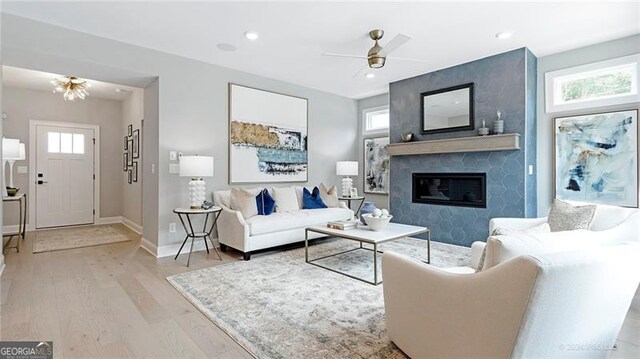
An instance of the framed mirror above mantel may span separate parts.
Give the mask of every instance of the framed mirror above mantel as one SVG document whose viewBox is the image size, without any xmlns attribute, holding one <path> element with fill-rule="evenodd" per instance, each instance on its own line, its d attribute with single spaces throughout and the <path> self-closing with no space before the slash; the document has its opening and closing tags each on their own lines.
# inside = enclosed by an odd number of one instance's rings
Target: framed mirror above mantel
<svg viewBox="0 0 640 359">
<path fill-rule="evenodd" d="M 422 115 L 421 124 L 421 134 L 428 134 L 459 131 L 474 130 L 474 98 L 473 83 L 468 83 L 460 85 L 427 92 L 421 93 L 421 111 Z"/>
</svg>

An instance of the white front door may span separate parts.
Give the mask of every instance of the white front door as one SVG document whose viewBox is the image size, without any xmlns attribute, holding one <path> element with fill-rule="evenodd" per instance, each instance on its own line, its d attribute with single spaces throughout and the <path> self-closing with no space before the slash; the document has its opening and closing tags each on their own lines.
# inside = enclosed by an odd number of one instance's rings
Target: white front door
<svg viewBox="0 0 640 359">
<path fill-rule="evenodd" d="M 37 140 L 36 145 L 36 228 L 43 228 L 94 223 L 94 202 L 95 192 L 94 185 L 95 181 L 94 172 L 94 129 L 38 125 L 36 131 Z"/>
</svg>

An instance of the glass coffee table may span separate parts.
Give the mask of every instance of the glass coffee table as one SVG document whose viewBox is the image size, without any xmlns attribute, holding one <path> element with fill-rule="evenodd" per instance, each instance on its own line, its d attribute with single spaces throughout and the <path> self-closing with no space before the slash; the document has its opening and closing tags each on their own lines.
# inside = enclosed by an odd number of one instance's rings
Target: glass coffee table
<svg viewBox="0 0 640 359">
<path fill-rule="evenodd" d="M 377 248 L 380 244 L 419 234 L 427 234 L 427 263 L 430 263 L 430 231 L 428 227 L 424 227 L 393 223 L 389 223 L 385 229 L 381 231 L 373 231 L 365 226 L 359 226 L 356 228 L 344 230 L 334 229 L 323 226 L 312 226 L 305 229 L 305 262 L 311 264 L 370 284 L 377 285 L 383 282 L 378 280 L 378 253 L 384 253 Z M 318 261 L 357 250 L 364 250 L 373 251 L 373 281 L 371 281 L 319 264 Z M 309 258 L 309 232 L 313 232 L 323 234 L 334 237 L 355 241 L 360 243 L 360 247 L 312 259 Z M 372 245 L 373 249 L 363 247 L 364 243 Z"/>
</svg>

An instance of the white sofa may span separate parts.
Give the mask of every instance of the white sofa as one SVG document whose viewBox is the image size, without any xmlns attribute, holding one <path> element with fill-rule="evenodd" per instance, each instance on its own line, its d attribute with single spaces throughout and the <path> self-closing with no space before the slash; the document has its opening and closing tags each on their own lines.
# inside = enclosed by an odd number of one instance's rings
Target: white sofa
<svg viewBox="0 0 640 359">
<path fill-rule="evenodd" d="M 282 213 L 278 212 L 265 216 L 255 216 L 245 219 L 241 213 L 230 208 L 231 190 L 214 191 L 214 203 L 223 209 L 217 222 L 218 238 L 223 252 L 228 246 L 243 252 L 244 260 L 249 260 L 252 252 L 259 250 L 302 241 L 304 240 L 305 228 L 309 226 L 326 224 L 327 222 L 334 221 L 350 220 L 354 217 L 354 213 L 342 201 L 339 208 L 309 209 L 300 209 L 296 211 Z M 302 208 L 302 195 L 303 187 L 294 186 L 298 198 L 299 208 Z M 310 233 L 308 237 L 313 238 L 323 237 L 319 234 Z"/>
<path fill-rule="evenodd" d="M 393 252 L 384 252 L 382 260 L 384 283 L 383 288 L 388 335 L 397 346 L 412 358 L 606 358 L 610 353 L 640 281 L 640 244 L 621 244 L 586 250 L 520 256 L 476 274 L 458 274 L 434 267 Z"/>
<path fill-rule="evenodd" d="M 501 246 L 508 240 L 510 245 L 518 245 L 520 253 L 534 254 L 555 251 L 569 250 L 594 246 L 632 241 L 640 241 L 640 210 L 635 208 L 627 208 L 604 205 L 598 205 L 589 231 L 585 230 L 536 234 L 526 234 L 506 236 L 489 236 L 486 242 L 478 241 L 473 243 L 471 247 L 471 258 L 469 267 L 461 267 L 447 268 L 448 271 L 456 273 L 473 273 L 478 266 L 487 242 L 492 241 Z M 511 230 L 525 230 L 547 222 L 548 217 L 538 218 L 494 218 L 489 221 L 489 234 L 493 233 L 496 228 L 501 228 Z M 500 262 L 515 256 L 512 252 L 502 251 L 499 257 L 492 251 L 486 254 L 489 258 L 488 262 Z M 561 236 L 562 240 L 557 241 Z"/>
</svg>

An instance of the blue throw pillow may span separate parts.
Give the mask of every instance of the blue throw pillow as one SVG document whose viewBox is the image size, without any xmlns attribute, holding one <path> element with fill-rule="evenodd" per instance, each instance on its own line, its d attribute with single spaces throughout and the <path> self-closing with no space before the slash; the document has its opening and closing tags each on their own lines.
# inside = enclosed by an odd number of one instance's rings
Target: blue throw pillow
<svg viewBox="0 0 640 359">
<path fill-rule="evenodd" d="M 306 187 L 303 190 L 303 209 L 316 209 L 327 208 L 327 207 L 322 200 L 320 196 L 320 192 L 318 187 L 314 187 L 313 191 L 311 194 Z"/>
<path fill-rule="evenodd" d="M 256 200 L 258 212 L 258 215 L 269 215 L 273 213 L 275 209 L 275 201 L 266 188 L 265 188 L 256 196 Z"/>
</svg>

